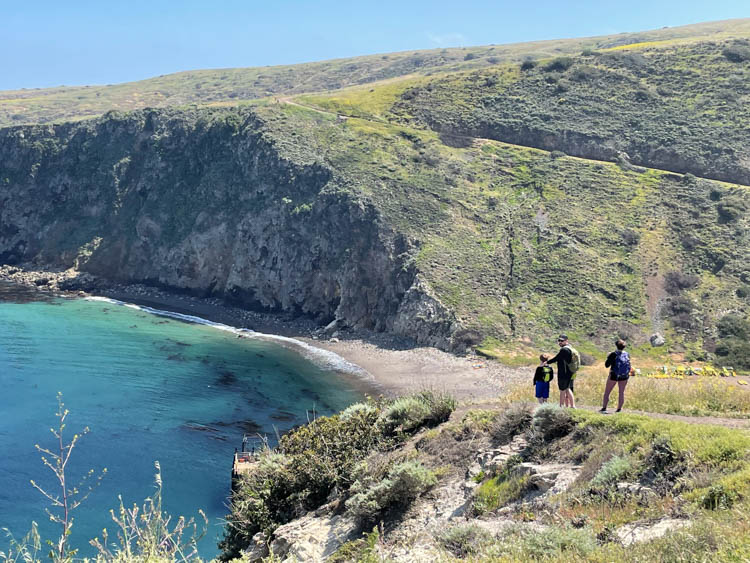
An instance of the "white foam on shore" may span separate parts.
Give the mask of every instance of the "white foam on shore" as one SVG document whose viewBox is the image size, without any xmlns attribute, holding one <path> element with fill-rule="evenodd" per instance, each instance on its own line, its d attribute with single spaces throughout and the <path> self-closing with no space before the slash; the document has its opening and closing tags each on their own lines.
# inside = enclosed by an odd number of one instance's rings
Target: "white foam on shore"
<svg viewBox="0 0 750 563">
<path fill-rule="evenodd" d="M 364 369 L 333 352 L 313 346 L 305 342 L 289 337 L 258 332 L 245 328 L 238 328 L 205 319 L 197 316 L 168 311 L 134 304 L 110 298 L 98 296 L 86 296 L 85 300 L 105 302 L 134 309 L 158 316 L 171 318 L 190 323 L 198 324 L 235 334 L 241 337 L 275 342 L 299 352 L 303 357 L 324 369 L 352 375 L 370 380 L 374 379 L 372 375 Z"/>
</svg>

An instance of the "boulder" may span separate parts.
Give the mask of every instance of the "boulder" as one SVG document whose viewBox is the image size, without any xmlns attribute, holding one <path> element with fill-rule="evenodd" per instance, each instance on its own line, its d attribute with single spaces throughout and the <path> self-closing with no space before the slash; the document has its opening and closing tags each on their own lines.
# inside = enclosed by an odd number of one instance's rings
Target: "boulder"
<svg viewBox="0 0 750 563">
<path fill-rule="evenodd" d="M 650 336 L 649 340 L 652 347 L 659 347 L 664 345 L 665 344 L 665 340 L 663 336 L 661 334 L 655 333 Z"/>
<path fill-rule="evenodd" d="M 270 545 L 270 552 L 283 561 L 322 561 L 333 553 L 344 543 L 353 538 L 357 529 L 354 519 L 341 515 L 322 514 L 324 510 L 319 509 L 276 529 L 273 535 L 273 540 Z"/>
<path fill-rule="evenodd" d="M 269 555 L 268 539 L 263 532 L 257 532 L 252 539 L 252 544 L 245 552 L 245 558 L 250 563 L 254 563 L 260 561 Z"/>
</svg>

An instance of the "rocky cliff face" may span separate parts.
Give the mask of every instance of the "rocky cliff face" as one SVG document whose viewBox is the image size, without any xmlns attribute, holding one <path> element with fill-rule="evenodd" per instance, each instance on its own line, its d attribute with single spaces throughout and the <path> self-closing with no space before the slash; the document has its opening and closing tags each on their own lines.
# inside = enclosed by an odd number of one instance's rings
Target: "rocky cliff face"
<svg viewBox="0 0 750 563">
<path fill-rule="evenodd" d="M 290 158 L 264 134 L 264 123 L 252 110 L 146 111 L 124 115 L 112 113 L 95 121 L 55 126 L 0 129 L 0 262 L 10 264 L 27 262 L 76 268 L 117 282 L 140 282 L 199 294 L 222 297 L 247 307 L 315 316 L 322 323 L 337 318 L 341 324 L 380 331 L 393 330 L 424 342 L 450 348 L 451 316 L 434 297 L 427 298 L 427 314 L 411 315 L 410 310 L 423 310 L 422 297 L 428 290 L 418 281 L 410 256 L 412 246 L 408 239 L 388 226 L 372 204 L 338 188 L 332 169 L 306 154 Z"/>
</svg>

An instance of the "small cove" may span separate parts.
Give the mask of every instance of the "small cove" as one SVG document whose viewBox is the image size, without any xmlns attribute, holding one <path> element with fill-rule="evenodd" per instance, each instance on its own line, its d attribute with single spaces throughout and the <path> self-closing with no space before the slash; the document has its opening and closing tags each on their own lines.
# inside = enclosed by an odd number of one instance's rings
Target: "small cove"
<svg viewBox="0 0 750 563">
<path fill-rule="evenodd" d="M 232 453 L 245 433 L 266 435 L 273 442 L 276 436 L 313 416 L 333 413 L 362 397 L 363 382 L 357 379 L 356 368 L 334 355 L 286 339 L 240 331 L 192 317 L 130 306 L 106 300 L 47 298 L 8 284 L 0 286 L 0 443 L 5 456 L 0 466 L 0 527 L 8 527 L 17 538 L 23 536 L 33 519 L 39 523 L 44 538 L 53 538 L 58 531 L 47 522 L 44 498 L 28 484 L 31 478 L 52 490 L 54 476 L 43 466 L 33 444 L 53 448 L 54 440 L 48 429 L 55 425 L 56 394 L 59 390 L 69 411 L 67 437 L 87 426 L 91 429 L 74 450 L 68 475 L 76 478 L 89 469 L 109 469 L 101 484 L 76 512 L 71 542 L 82 556 L 94 554 L 87 541 L 100 534 L 103 527 L 114 530 L 108 509 L 117 507 L 120 494 L 126 506 L 139 503 L 153 492 L 154 461 L 160 461 L 164 486 L 164 508 L 172 515 L 194 516 L 202 508 L 210 519 L 209 531 L 199 548 L 204 559 L 216 555 L 229 488 Z M 355 374 L 344 378 L 332 370 L 347 370 Z"/>
</svg>

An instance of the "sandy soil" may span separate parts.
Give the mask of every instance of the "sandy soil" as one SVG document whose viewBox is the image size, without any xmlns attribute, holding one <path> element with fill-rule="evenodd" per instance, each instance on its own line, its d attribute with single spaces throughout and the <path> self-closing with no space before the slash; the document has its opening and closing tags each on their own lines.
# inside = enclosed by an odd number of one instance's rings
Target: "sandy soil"
<svg viewBox="0 0 750 563">
<path fill-rule="evenodd" d="M 514 369 L 474 356 L 459 357 L 433 348 L 420 347 L 398 350 L 390 349 L 359 339 L 335 340 L 316 340 L 308 338 L 300 338 L 305 342 L 333 352 L 361 367 L 370 374 L 386 395 L 397 395 L 425 389 L 448 392 L 460 399 L 479 399 L 501 396 L 509 386 L 531 379 L 533 374 L 527 369 Z"/>
</svg>

